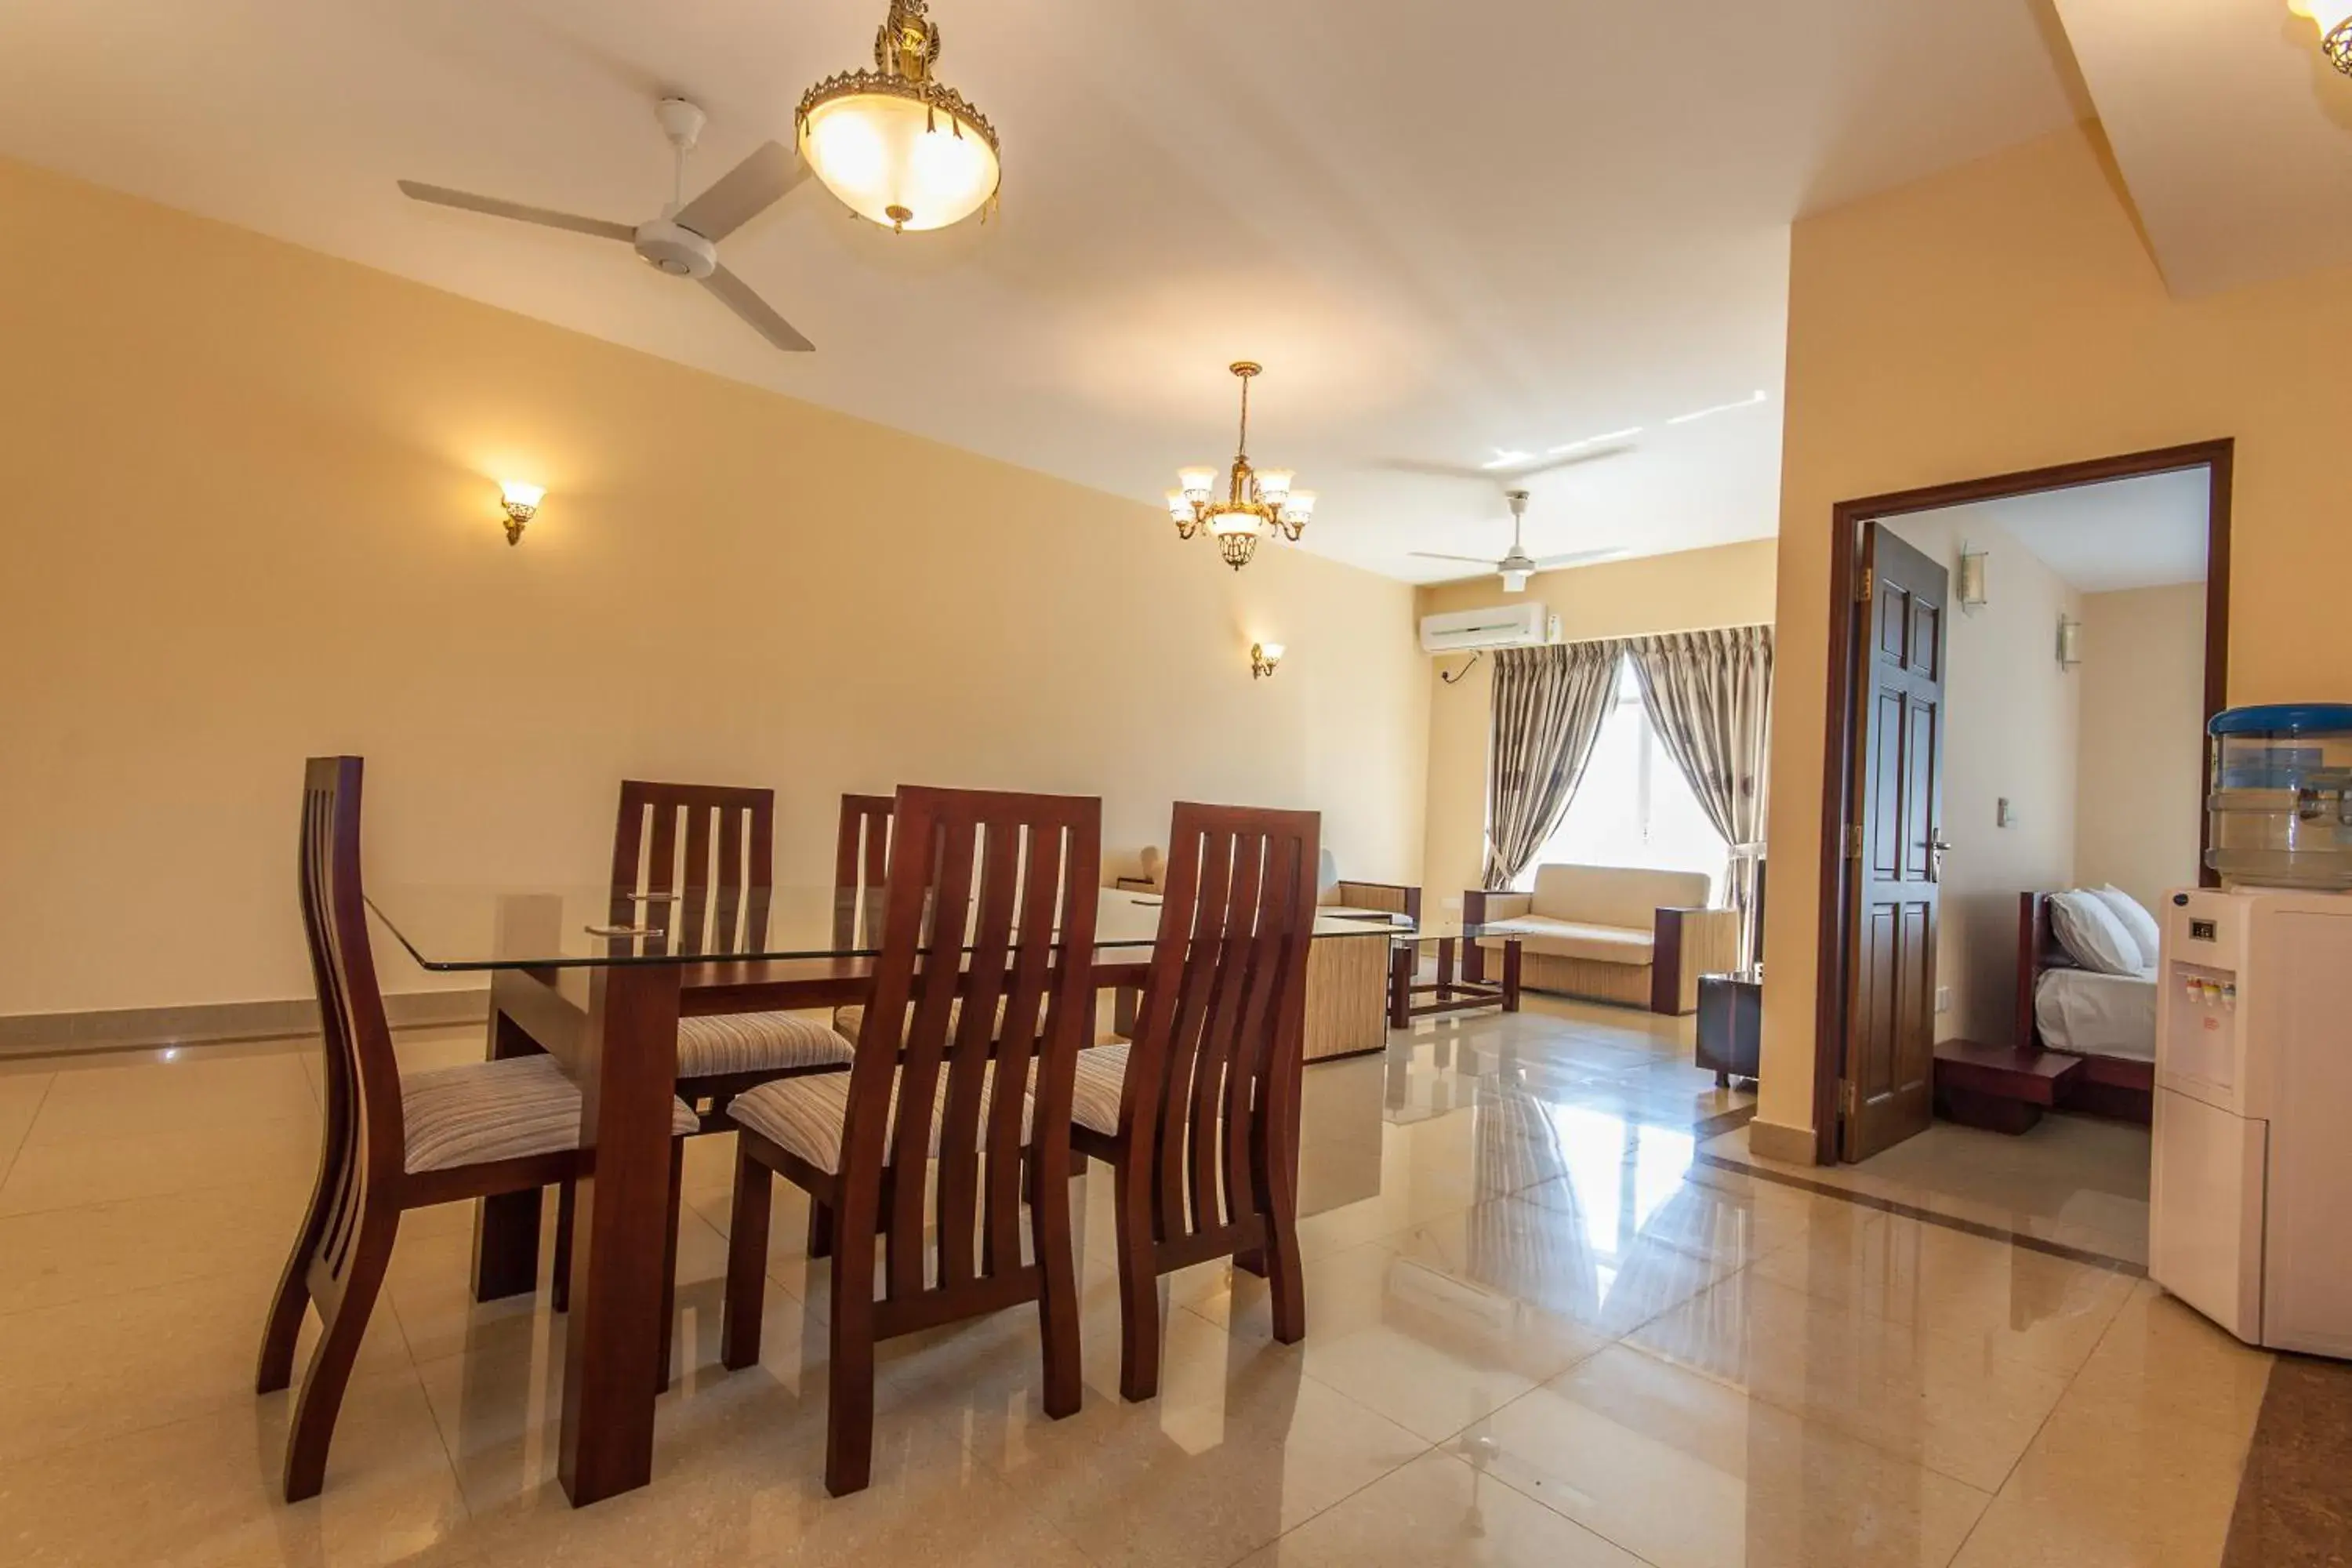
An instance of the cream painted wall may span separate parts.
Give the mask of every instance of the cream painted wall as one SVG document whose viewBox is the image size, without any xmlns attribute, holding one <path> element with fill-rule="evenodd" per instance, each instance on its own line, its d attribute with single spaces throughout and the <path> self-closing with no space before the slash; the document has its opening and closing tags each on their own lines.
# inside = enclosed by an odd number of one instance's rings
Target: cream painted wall
<svg viewBox="0 0 2352 1568">
<path fill-rule="evenodd" d="M 2086 595 L 2083 600 L 2082 717 L 2077 773 L 2076 877 L 2085 886 L 2112 882 L 2154 910 L 2168 889 L 2196 883 L 2203 795 L 2204 583 Z"/>
<path fill-rule="evenodd" d="M 1355 876 L 1412 880 L 1421 869 L 1428 671 L 1413 638 L 1412 589 L 1278 545 L 1238 574 L 1174 539 L 1160 511 L 691 371 L 339 261 L 20 166 L 0 163 L 0 484 L 7 551 L 1 576 L 0 1014 L 275 998 L 307 993 L 291 876 L 299 767 L 306 752 L 352 751 L 369 756 L 367 864 L 374 878 L 530 886 L 593 878 L 608 858 L 616 782 L 625 775 L 776 785 L 781 879 L 827 879 L 836 794 L 916 781 L 1102 794 L 1108 860 L 1163 838 L 1174 797 L 1320 808 L 1326 840 Z M 549 499 L 519 549 L 495 525 L 497 476 L 543 481 Z M 1245 652 L 1255 637 L 1289 645 L 1278 677 L 1253 682 Z M 386 954 L 387 985 L 420 989 L 424 978 Z"/>
<path fill-rule="evenodd" d="M 1561 617 L 1563 637 L 1574 641 L 1769 622 L 1774 610 L 1775 543 L 1769 539 L 1540 574 L 1532 578 L 1526 594 Z M 1424 895 L 1430 912 L 1459 916 L 1461 891 L 1479 886 L 1485 864 L 1486 767 L 1491 727 L 1491 659 L 1480 659 L 1456 685 L 1445 686 L 1439 675 L 1459 670 L 1466 660 L 1454 656 L 1428 661 L 1429 730 Z M 1489 577 L 1428 586 L 1418 595 L 1420 615 L 1492 605 L 1504 601 L 1498 579 Z"/>
<path fill-rule="evenodd" d="M 2063 132 L 1800 223 L 1794 228 L 1778 584 L 1779 668 L 1770 832 L 1776 868 L 1815 865 L 1820 853 L 1831 510 L 1840 500 L 2215 437 L 2236 437 L 2229 695 L 2231 702 L 2352 698 L 2352 643 L 2342 637 L 2342 584 L 2352 576 L 2352 530 L 2345 526 L 2339 436 L 2352 419 L 2352 385 L 2328 323 L 2352 288 L 2352 270 L 2334 270 L 2187 300 L 2170 296 L 2143 245 L 2092 129 Z M 1811 1129 L 1818 905 L 1816 876 L 1778 875 L 1769 900 L 1761 1118 L 1769 1135 Z"/>
<path fill-rule="evenodd" d="M 2077 737 L 2086 691 L 2080 670 L 2064 671 L 2055 660 L 2056 624 L 2061 614 L 2080 618 L 2084 598 L 2009 531 L 1984 520 L 1944 511 L 1906 515 L 1889 525 L 1897 535 L 1945 566 L 1956 589 L 1962 544 L 1987 552 L 1990 591 L 1984 606 L 1948 615 L 1946 657 L 1942 831 L 1952 847 L 1941 872 L 1936 982 L 1950 992 L 1950 1006 L 1935 1018 L 1936 1038 L 2002 1042 L 2014 1037 L 2019 892 L 2072 886 L 2076 852 Z M 2006 797 L 2013 809 L 2012 825 L 1998 826 L 1998 803 Z"/>
</svg>

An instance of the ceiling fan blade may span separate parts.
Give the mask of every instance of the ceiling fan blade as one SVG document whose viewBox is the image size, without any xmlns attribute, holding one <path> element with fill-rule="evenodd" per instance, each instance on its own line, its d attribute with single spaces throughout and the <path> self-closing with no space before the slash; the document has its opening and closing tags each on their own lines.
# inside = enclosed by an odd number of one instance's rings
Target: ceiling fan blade
<svg viewBox="0 0 2352 1568">
<path fill-rule="evenodd" d="M 1636 449 L 1636 444 L 1631 440 L 1537 460 L 1505 470 L 1497 476 L 1516 481 L 1539 475 L 1627 454 Z"/>
<path fill-rule="evenodd" d="M 1494 570 L 1496 563 L 1489 558 L 1463 556 L 1455 554 L 1421 551 L 1412 551 L 1406 553 L 1414 557 L 1472 563 Z"/>
<path fill-rule="evenodd" d="M 419 201 L 625 242 L 634 240 L 635 231 L 632 226 L 546 209 L 408 180 L 396 182 L 403 194 Z"/>
<path fill-rule="evenodd" d="M 812 352 L 815 346 L 764 301 L 740 278 L 721 266 L 702 280 L 704 286 L 730 310 L 779 349 L 788 352 Z"/>
<path fill-rule="evenodd" d="M 679 210 L 673 221 L 713 242 L 722 239 L 793 189 L 810 172 L 794 152 L 772 139 L 752 152 L 736 166 Z"/>
<path fill-rule="evenodd" d="M 1539 571 L 1547 571 L 1572 565 L 1591 563 L 1624 557 L 1630 552 L 1625 548 L 1610 548 L 1564 553 L 1534 559 L 1534 567 Z"/>
</svg>

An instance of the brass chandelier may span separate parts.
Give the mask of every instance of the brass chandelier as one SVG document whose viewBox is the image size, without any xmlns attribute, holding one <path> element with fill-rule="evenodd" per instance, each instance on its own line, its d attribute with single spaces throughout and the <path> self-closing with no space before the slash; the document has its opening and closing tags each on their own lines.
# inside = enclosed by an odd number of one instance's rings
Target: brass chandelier
<svg viewBox="0 0 2352 1568">
<path fill-rule="evenodd" d="M 2321 50 L 2336 70 L 2352 76 L 2352 5 L 2344 0 L 2290 0 L 2289 10 L 2311 19 L 2319 30 Z"/>
<path fill-rule="evenodd" d="M 1271 530 L 1296 543 L 1315 510 L 1315 492 L 1292 489 L 1293 472 L 1286 469 L 1254 469 L 1246 451 L 1249 383 L 1264 367 L 1244 360 L 1228 367 L 1242 383 L 1240 437 L 1223 499 L 1215 499 L 1216 470 L 1207 466 L 1189 466 L 1180 469 L 1180 488 L 1167 493 L 1167 505 L 1181 539 L 1188 540 L 1203 533 L 1217 543 L 1223 562 L 1237 570 L 1250 562 L 1261 535 Z"/>
</svg>

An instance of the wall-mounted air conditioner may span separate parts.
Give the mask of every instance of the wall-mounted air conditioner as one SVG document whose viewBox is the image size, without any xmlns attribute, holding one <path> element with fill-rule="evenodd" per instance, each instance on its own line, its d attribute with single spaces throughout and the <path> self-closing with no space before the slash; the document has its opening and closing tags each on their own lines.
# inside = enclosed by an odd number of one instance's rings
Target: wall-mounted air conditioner
<svg viewBox="0 0 2352 1568">
<path fill-rule="evenodd" d="M 1421 621 L 1421 645 L 1425 652 L 1433 655 L 1503 647 L 1541 645 L 1547 640 L 1548 615 L 1543 604 L 1528 603 L 1428 616 Z"/>
</svg>

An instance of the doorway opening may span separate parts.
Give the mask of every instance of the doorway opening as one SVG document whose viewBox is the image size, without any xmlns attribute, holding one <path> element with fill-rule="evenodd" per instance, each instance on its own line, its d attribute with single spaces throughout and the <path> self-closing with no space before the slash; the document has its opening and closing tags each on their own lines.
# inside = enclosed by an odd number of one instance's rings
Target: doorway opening
<svg viewBox="0 0 2352 1568">
<path fill-rule="evenodd" d="M 2154 496 L 2200 492 L 2203 512 L 2201 627 L 2193 626 L 2197 719 L 2220 711 L 2226 689 L 2231 442 L 2224 439 L 1847 501 L 1833 510 L 1815 1079 L 1815 1160 L 1824 1165 L 1866 1158 L 1925 1129 L 1932 1121 L 1939 1018 L 1951 1037 L 1953 999 L 1966 978 L 1937 964 L 1944 931 L 1943 877 L 1956 846 L 1947 811 L 1947 664 L 1954 627 L 1983 608 L 1988 552 L 1960 536 L 1973 526 L 1980 541 L 2000 536 L 1998 518 L 2074 510 L 2095 510 L 2091 486 L 2120 497 L 2119 480 L 2162 480 L 2130 489 L 2148 531 L 2137 536 L 2120 514 L 2082 551 L 2081 577 L 2099 593 L 2120 591 L 2115 554 L 2161 556 Z M 2063 873 L 2019 874 L 2020 887 L 2000 889 L 1997 874 L 1969 889 L 1977 971 L 2001 963 L 2017 979 L 2006 1003 L 1979 1001 L 1971 1010 L 1990 1047 L 2038 1050 L 2031 988 L 2036 966 L 2025 934 L 2029 895 L 2065 890 L 2025 882 L 2074 881 L 2071 861 Z M 2022 763 L 2031 697 L 2020 682 L 2017 733 L 1986 729 L 1983 687 L 1968 763 L 1969 838 L 1990 858 L 2009 851 L 2016 805 L 1974 800 L 1981 784 Z M 2031 657 L 2067 670 L 2083 656 L 2084 590 L 2035 559 L 2045 615 L 2053 592 L 2061 607 L 2032 638 Z M 2202 881 L 2202 803 L 2175 798 L 2164 808 L 2184 859 L 2193 833 L 2194 864 L 2172 868 Z M 1988 920 L 2005 918 L 2011 936 L 2004 955 L 1990 956 Z M 2031 604 L 2035 585 L 2012 577 L 2012 592 Z M 1968 634 L 1988 647 L 2004 643 L 1975 625 Z M 2021 564 L 2032 549 L 2011 540 L 2007 552 Z M 2099 821 L 2067 802 L 2069 823 Z M 1989 733 L 2000 765 L 1983 766 Z"/>
</svg>

